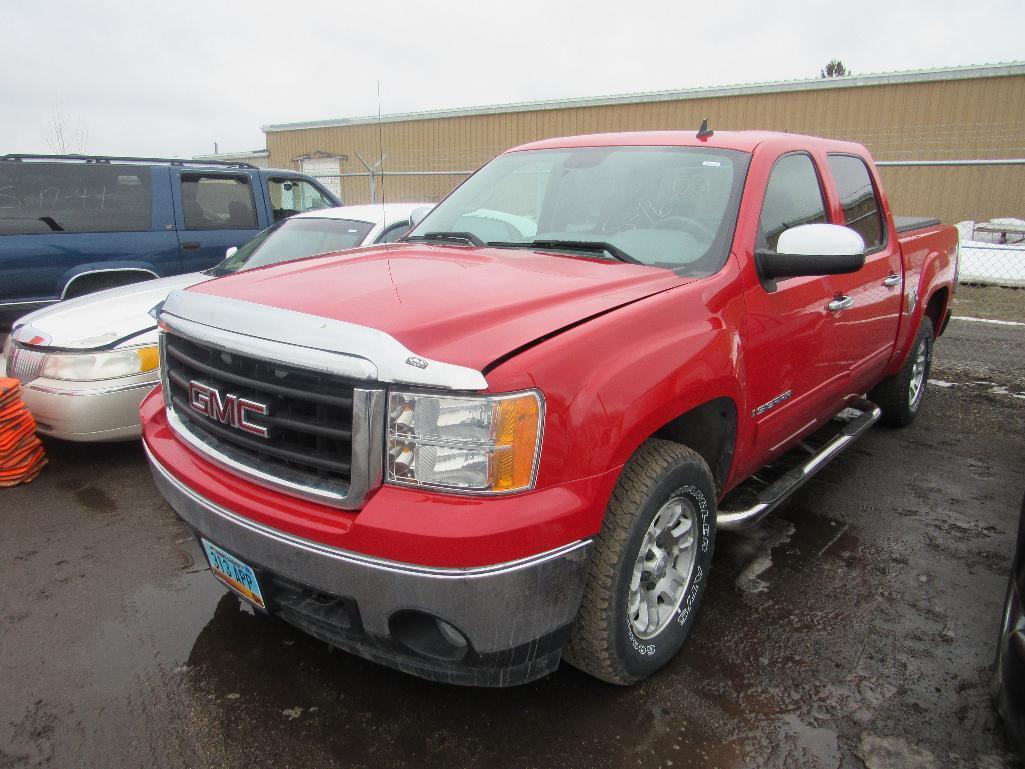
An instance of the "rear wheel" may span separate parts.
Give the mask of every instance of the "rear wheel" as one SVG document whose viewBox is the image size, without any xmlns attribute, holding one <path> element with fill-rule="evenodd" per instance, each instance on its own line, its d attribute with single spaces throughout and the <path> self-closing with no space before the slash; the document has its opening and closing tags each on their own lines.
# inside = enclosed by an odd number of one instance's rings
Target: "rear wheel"
<svg viewBox="0 0 1025 769">
<path fill-rule="evenodd" d="M 695 451 L 670 441 L 655 439 L 646 442 L 626 465 L 610 501 L 601 531 L 598 535 L 582 603 L 565 656 L 572 665 L 600 679 L 617 684 L 629 684 L 642 680 L 669 662 L 681 648 L 691 628 L 706 584 L 714 545 L 716 511 L 714 486 L 708 466 Z"/>
<path fill-rule="evenodd" d="M 927 317 L 923 317 L 911 351 L 900 372 L 884 380 L 869 394 L 869 398 L 879 406 L 883 412 L 882 421 L 887 424 L 900 427 L 910 425 L 919 412 L 926 390 L 931 363 L 933 346 L 933 328 L 931 320 Z"/>
</svg>

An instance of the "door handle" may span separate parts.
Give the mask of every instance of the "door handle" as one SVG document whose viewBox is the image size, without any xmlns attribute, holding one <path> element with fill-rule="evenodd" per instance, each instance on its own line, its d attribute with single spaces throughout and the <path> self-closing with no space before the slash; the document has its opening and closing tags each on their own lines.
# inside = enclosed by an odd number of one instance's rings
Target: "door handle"
<svg viewBox="0 0 1025 769">
<path fill-rule="evenodd" d="M 182 242 L 181 246 L 183 250 L 198 250 L 201 246 L 200 242 L 192 241 L 186 241 Z"/>
<path fill-rule="evenodd" d="M 854 301 L 853 298 L 846 296 L 841 296 L 828 303 L 827 306 L 828 310 L 835 312 L 848 309 L 854 305 Z"/>
<path fill-rule="evenodd" d="M 883 281 L 883 285 L 888 287 L 892 287 L 900 285 L 902 280 L 900 275 L 894 273 L 890 273 Z"/>
</svg>

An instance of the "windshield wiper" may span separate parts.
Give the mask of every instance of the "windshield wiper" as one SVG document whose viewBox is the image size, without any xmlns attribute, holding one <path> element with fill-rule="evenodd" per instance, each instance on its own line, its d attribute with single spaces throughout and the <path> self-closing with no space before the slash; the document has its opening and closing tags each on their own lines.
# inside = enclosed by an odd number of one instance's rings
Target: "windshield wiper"
<svg viewBox="0 0 1025 769">
<path fill-rule="evenodd" d="M 477 247 L 481 247 L 485 246 L 485 242 L 471 232 L 443 232 L 439 231 L 416 235 L 406 236 L 398 239 L 405 242 L 414 241 L 458 241 L 465 242 Z"/>
<path fill-rule="evenodd" d="M 488 242 L 487 245 L 493 247 L 516 248 L 537 248 L 541 249 L 579 251 L 601 253 L 606 253 L 618 261 L 633 264 L 644 264 L 641 261 L 628 254 L 616 246 L 606 242 L 593 241 L 560 240 L 546 239 L 540 239 L 526 242 Z"/>
</svg>

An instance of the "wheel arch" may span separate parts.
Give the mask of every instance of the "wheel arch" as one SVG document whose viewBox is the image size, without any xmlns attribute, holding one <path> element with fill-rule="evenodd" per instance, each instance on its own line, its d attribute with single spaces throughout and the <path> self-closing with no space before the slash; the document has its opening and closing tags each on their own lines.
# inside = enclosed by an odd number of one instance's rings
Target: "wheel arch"
<svg viewBox="0 0 1025 769">
<path fill-rule="evenodd" d="M 731 398 L 723 396 L 707 401 L 688 410 L 663 425 L 650 437 L 668 440 L 687 446 L 700 455 L 711 471 L 717 493 L 721 493 L 730 475 L 732 468 L 736 445 L 738 420 L 736 403 Z"/>
<path fill-rule="evenodd" d="M 122 284 L 116 284 L 106 287 L 114 287 L 114 285 L 125 285 L 136 282 L 159 278 L 160 277 L 152 268 L 137 266 L 120 266 L 116 267 L 95 268 L 81 271 L 74 274 L 67 279 L 61 293 L 61 300 L 78 296 L 83 294 L 77 292 L 78 288 L 92 281 L 102 281 L 107 282 L 120 276 L 135 279 L 127 280 Z M 82 293 L 91 293 L 87 291 Z"/>
</svg>

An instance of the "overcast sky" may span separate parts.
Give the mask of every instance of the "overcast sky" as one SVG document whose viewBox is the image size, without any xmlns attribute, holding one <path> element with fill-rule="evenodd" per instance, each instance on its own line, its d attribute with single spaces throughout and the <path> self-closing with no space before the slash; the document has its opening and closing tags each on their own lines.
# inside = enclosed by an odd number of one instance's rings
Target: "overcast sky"
<svg viewBox="0 0 1025 769">
<path fill-rule="evenodd" d="M 377 80 L 384 113 L 544 99 L 814 77 L 830 58 L 839 58 L 857 74 L 1025 59 L 1025 3 L 1019 0 L 905 2 L 898 0 L 756 2 L 521 0 L 511 3 L 477 0 L 409 2 L 335 0 L 223 2 L 216 0 L 121 0 L 3 2 L 3 43 L 0 47 L 0 152 L 48 152 L 45 127 L 59 101 L 72 128 L 80 124 L 87 132 L 86 150 L 93 153 L 184 156 L 212 152 L 215 140 L 223 153 L 264 147 L 263 124 L 377 114 Z"/>
</svg>

